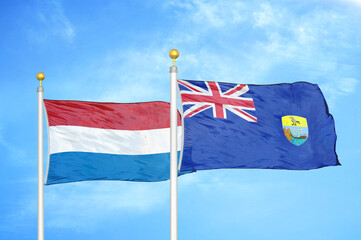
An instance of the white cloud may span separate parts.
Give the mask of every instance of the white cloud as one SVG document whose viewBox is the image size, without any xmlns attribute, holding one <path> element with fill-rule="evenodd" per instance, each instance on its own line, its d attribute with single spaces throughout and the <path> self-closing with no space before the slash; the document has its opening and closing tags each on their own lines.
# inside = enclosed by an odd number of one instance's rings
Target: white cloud
<svg viewBox="0 0 361 240">
<path fill-rule="evenodd" d="M 274 26 L 279 24 L 283 17 L 282 12 L 283 11 L 278 11 L 281 9 L 277 9 L 275 12 L 275 8 L 274 10 L 269 3 L 263 3 L 260 5 L 261 9 L 261 10 L 253 12 L 254 24 L 257 27 L 264 27 L 270 25 Z"/>
<path fill-rule="evenodd" d="M 87 181 L 82 182 L 45 186 L 44 191 L 44 200 L 45 228 L 62 228 L 71 229 L 81 232 L 88 232 L 97 228 L 110 219 L 120 220 L 135 218 L 155 211 L 159 211 L 163 209 L 169 209 L 169 182 L 159 182 L 149 183 L 116 181 Z M 1 217 L 13 227 L 6 230 L 9 231 L 16 231 L 20 227 L 36 218 L 37 212 L 37 199 L 32 196 L 24 196 L 16 201 L 17 208 Z M 14 183 L 27 183 L 36 184 L 37 179 L 26 179 Z"/>
<path fill-rule="evenodd" d="M 170 48 L 165 48 L 162 43 L 150 43 L 150 45 L 144 49 L 121 49 L 115 50 L 93 60 L 88 62 L 84 62 L 81 66 L 77 66 L 72 75 L 72 79 L 67 79 L 61 76 L 57 79 L 53 79 L 53 86 L 54 91 L 61 94 L 60 98 L 71 99 L 75 99 L 87 101 L 118 102 L 124 102 L 169 101 L 169 68 L 172 62 L 168 55 Z M 52 88 L 47 91 L 52 93 Z M 59 98 L 58 93 L 55 98 Z"/>
<path fill-rule="evenodd" d="M 144 183 L 112 181 L 92 181 L 88 182 L 84 182 L 45 186 L 45 204 L 46 224 L 48 227 L 63 228 L 70 228 L 87 231 L 91 228 L 99 226 L 99 223 L 110 217 L 115 218 L 114 212 L 120 217 L 130 213 L 134 216 L 142 215 L 152 211 L 156 211 L 168 204 L 169 198 L 169 183 L 165 182 L 153 183 Z"/>
<path fill-rule="evenodd" d="M 350 4 L 354 6 L 361 7 L 361 0 L 330 0 L 333 1 L 339 2 L 341 3 Z"/>
<path fill-rule="evenodd" d="M 244 19 L 244 5 L 242 2 L 232 1 L 218 1 L 196 0 L 188 0 L 183 2 L 181 1 L 170 1 L 164 5 L 167 8 L 179 8 L 186 11 L 187 16 L 184 21 L 191 19 L 195 23 L 199 24 L 208 28 L 212 27 L 217 28 L 224 27 L 230 24 L 237 24 L 241 23 Z M 179 13 L 179 17 L 184 17 L 183 12 Z"/>
<path fill-rule="evenodd" d="M 345 77 L 341 78 L 329 79 L 330 80 L 320 85 L 320 87 L 324 94 L 327 100 L 327 102 L 329 106 L 334 108 L 336 106 L 336 102 L 339 97 L 345 96 L 354 93 L 359 83 L 359 80 L 352 78 Z"/>
<path fill-rule="evenodd" d="M 164 4 L 166 11 L 172 10 L 170 15 L 179 14 L 175 17 L 174 27 L 168 32 L 166 37 L 156 41 L 149 41 L 147 46 L 143 49 L 121 49 L 108 54 L 86 67 L 89 71 L 86 85 L 84 81 L 72 82 L 68 89 L 88 89 L 90 93 L 101 87 L 104 91 L 98 94 L 94 100 L 94 93 L 91 100 L 106 101 L 131 102 L 161 100 L 169 100 L 169 80 L 168 67 L 171 63 L 167 53 L 171 47 L 179 47 L 180 55 L 178 62 L 180 78 L 211 80 L 229 82 L 262 83 L 273 83 L 281 80 L 268 77 L 270 73 L 279 65 L 292 64 L 297 66 L 294 78 L 291 74 L 289 81 L 301 75 L 301 80 L 322 83 L 322 79 L 334 78 L 342 78 L 342 73 L 336 71 L 342 67 L 337 54 L 332 54 L 327 48 L 339 47 L 356 49 L 358 42 L 352 42 L 353 38 L 358 35 L 352 17 L 347 17 L 333 9 L 326 10 L 312 9 L 308 12 L 299 15 L 281 6 L 276 6 L 268 2 L 257 5 L 235 2 L 224 2 L 196 0 L 180 2 L 173 1 Z M 258 36 L 266 37 L 252 37 L 253 41 L 247 42 L 247 32 L 238 33 L 233 30 L 244 28 L 251 25 Z M 233 42 L 229 44 L 229 38 L 223 36 L 228 29 Z M 212 45 L 206 42 L 217 39 Z M 352 65 L 348 72 L 354 70 Z M 79 83 L 79 88 L 73 85 Z"/>
<path fill-rule="evenodd" d="M 101 101 L 138 102 L 160 100 L 167 100 L 169 93 L 169 68 L 164 66 L 171 66 L 171 60 L 168 55 L 169 50 L 162 47 L 154 46 L 156 47 L 141 51 L 133 49 L 126 51 L 116 51 L 113 53 L 107 55 L 103 65 L 101 62 L 95 77 L 107 79 L 103 87 L 104 91 L 97 99 Z"/>
<path fill-rule="evenodd" d="M 2 129 L 2 127 L 0 127 L 0 149 L 1 147 L 5 149 L 5 153 L 6 151 L 10 157 L 16 160 L 18 161 L 16 162 L 23 162 L 25 158 L 26 154 L 22 149 L 15 147 L 18 145 L 12 144 L 10 143 L 3 138 Z"/>
<path fill-rule="evenodd" d="M 55 36 L 59 37 L 68 42 L 73 42 L 75 35 L 75 30 L 73 25 L 69 19 L 66 15 L 60 0 L 52 0 L 43 3 L 39 6 L 39 10 L 36 13 L 37 19 L 39 20 L 40 24 L 36 29 L 34 28 L 29 29 L 28 33 L 31 40 L 38 42 L 46 42 L 50 36 Z"/>
</svg>

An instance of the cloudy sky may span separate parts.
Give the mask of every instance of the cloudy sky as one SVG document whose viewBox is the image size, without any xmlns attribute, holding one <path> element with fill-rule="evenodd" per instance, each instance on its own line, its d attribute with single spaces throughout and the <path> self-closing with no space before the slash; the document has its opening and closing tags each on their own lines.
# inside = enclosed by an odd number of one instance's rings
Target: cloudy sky
<svg viewBox="0 0 361 240">
<path fill-rule="evenodd" d="M 174 1 L 62 1 L 58 0 L 40 1 L 1 0 L 0 5 L 0 71 L 1 75 L 0 118 L 0 239 L 35 239 L 37 234 L 37 87 L 36 72 L 43 71 L 47 77 L 43 83 L 46 99 L 124 102 L 138 102 L 158 100 L 169 101 L 169 49 L 176 48 L 181 52 L 177 62 L 180 78 L 241 83 L 266 84 L 305 81 L 319 84 L 335 120 L 338 138 L 336 149 L 342 166 L 306 171 L 252 170 L 215 170 L 186 175 L 179 179 L 179 239 L 187 240 L 254 239 L 300 240 L 311 239 L 361 239 L 361 158 L 360 139 L 361 69 L 361 0 L 330 0 L 218 1 L 196 0 Z M 150 239 L 165 240 L 169 238 L 169 181 L 156 183 L 86 182 L 45 186 L 45 239 Z"/>
</svg>

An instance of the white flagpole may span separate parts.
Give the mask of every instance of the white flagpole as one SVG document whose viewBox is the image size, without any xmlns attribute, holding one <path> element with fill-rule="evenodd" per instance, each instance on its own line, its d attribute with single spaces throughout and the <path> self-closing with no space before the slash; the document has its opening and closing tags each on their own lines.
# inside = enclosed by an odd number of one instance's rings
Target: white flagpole
<svg viewBox="0 0 361 240">
<path fill-rule="evenodd" d="M 38 240 L 44 240 L 44 180 L 43 165 L 44 161 L 43 146 L 43 94 L 44 90 L 41 84 L 45 77 L 44 73 L 39 72 L 36 77 L 40 81 L 40 85 L 37 89 L 38 97 Z"/>
<path fill-rule="evenodd" d="M 179 56 L 179 52 L 175 49 L 173 49 L 169 52 L 169 56 L 173 59 L 173 66 L 170 67 L 170 79 L 171 83 L 170 104 L 170 150 L 170 240 L 178 240 L 178 233 L 177 228 L 178 224 L 177 222 L 178 218 L 177 209 L 177 179 L 178 175 L 177 158 L 177 75 L 178 69 L 175 65 L 175 59 Z"/>
</svg>

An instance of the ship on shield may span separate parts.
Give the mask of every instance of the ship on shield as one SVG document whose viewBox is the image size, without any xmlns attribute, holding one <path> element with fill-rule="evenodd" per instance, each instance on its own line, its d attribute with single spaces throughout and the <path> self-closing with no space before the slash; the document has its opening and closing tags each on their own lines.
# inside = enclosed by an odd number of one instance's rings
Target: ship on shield
<svg viewBox="0 0 361 240">
<path fill-rule="evenodd" d="M 288 141 L 293 144 L 297 146 L 299 146 L 306 142 L 308 137 L 308 130 L 307 119 L 302 117 L 290 115 L 286 116 L 282 116 L 282 124 L 284 133 Z"/>
</svg>

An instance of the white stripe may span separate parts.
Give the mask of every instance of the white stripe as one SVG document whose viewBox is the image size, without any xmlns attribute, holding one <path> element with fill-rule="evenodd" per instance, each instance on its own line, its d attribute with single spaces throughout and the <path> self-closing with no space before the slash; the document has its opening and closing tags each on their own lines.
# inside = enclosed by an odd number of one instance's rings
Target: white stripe
<svg viewBox="0 0 361 240">
<path fill-rule="evenodd" d="M 211 95 L 210 92 L 206 91 L 209 89 L 205 90 L 204 89 L 193 84 L 187 81 L 183 80 L 178 80 L 181 85 L 191 90 L 182 90 L 179 92 L 184 93 L 185 93 L 204 95 L 202 94 L 210 96 Z M 193 88 L 196 89 L 202 93 L 196 92 L 198 93 L 192 92 L 195 91 L 186 86 L 189 85 Z"/>
<path fill-rule="evenodd" d="M 247 113 L 241 109 L 246 109 L 244 108 L 239 108 L 238 106 L 238 108 L 231 106 L 227 105 L 229 106 L 225 106 L 227 109 L 240 117 L 241 117 L 246 120 L 250 122 L 258 122 L 253 119 L 249 117 L 247 117 L 249 116 L 243 113 Z M 253 116 L 250 113 L 249 115 L 255 118 L 256 120 L 257 118 Z M 241 112 L 236 111 L 235 109 L 237 109 L 241 111 Z"/>
<path fill-rule="evenodd" d="M 229 96 L 230 97 L 238 97 L 249 91 L 249 89 L 248 85 L 245 85 L 241 90 L 237 91 L 230 95 L 225 95 L 226 94 L 229 92 L 233 91 L 233 90 L 239 86 L 241 85 L 236 85 L 236 86 L 230 89 L 221 95 L 224 95 L 223 97 Z"/>
<path fill-rule="evenodd" d="M 71 152 L 73 151 L 82 152 L 105 153 L 112 154 L 139 155 L 165 153 L 170 152 L 170 129 L 168 128 L 161 129 L 143 130 L 132 131 L 128 130 L 122 130 L 104 129 L 74 126 L 49 126 L 50 146 L 49 145 L 50 154 L 62 152 Z M 178 142 L 181 143 L 182 126 L 178 126 Z M 181 150 L 179 143 L 178 150 Z"/>
<path fill-rule="evenodd" d="M 196 112 L 189 116 L 187 115 L 189 114 L 195 110 L 202 107 L 206 105 L 210 105 L 208 107 L 203 109 L 202 111 L 203 111 L 213 106 L 211 105 L 213 104 L 207 103 L 208 104 L 204 103 L 200 103 L 196 102 L 197 103 L 191 103 L 195 105 L 189 108 L 189 109 L 184 112 L 184 116 L 189 117 L 193 116 L 198 113 L 200 112 Z M 183 105 L 185 105 L 184 103 Z"/>
</svg>

